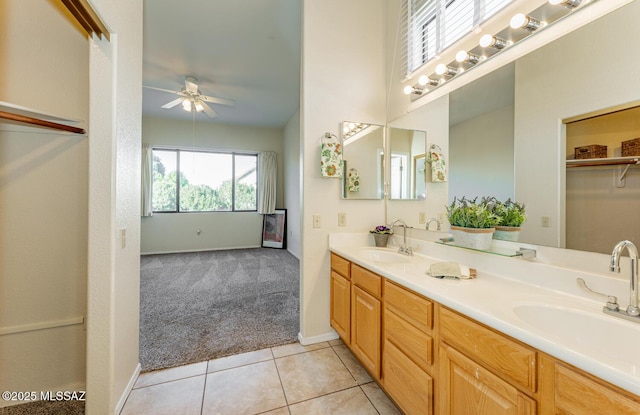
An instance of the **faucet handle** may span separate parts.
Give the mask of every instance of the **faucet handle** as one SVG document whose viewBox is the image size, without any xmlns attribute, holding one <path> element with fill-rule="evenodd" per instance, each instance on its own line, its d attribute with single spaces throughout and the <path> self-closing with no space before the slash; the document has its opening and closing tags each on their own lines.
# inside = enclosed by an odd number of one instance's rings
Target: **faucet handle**
<svg viewBox="0 0 640 415">
<path fill-rule="evenodd" d="M 603 293 L 598 292 L 594 291 L 587 286 L 585 280 L 581 278 L 577 278 L 576 281 L 579 287 L 591 294 L 597 295 L 597 296 L 606 298 L 606 305 L 605 307 L 609 310 L 616 311 L 620 308 L 617 302 L 617 297 Z"/>
</svg>

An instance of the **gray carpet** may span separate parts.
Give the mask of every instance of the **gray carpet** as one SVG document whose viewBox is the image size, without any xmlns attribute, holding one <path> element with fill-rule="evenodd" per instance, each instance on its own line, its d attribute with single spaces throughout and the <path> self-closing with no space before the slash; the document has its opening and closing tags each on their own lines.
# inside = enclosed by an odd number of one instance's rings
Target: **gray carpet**
<svg viewBox="0 0 640 415">
<path fill-rule="evenodd" d="M 299 331 L 299 260 L 285 250 L 261 248 L 178 254 L 148 255 L 141 257 L 140 350 L 142 372 L 182 365 L 249 351 L 295 342 Z"/>
<path fill-rule="evenodd" d="M 38 401 L 2 408 L 0 408 L 0 415 L 81 415 L 85 414 L 85 402 L 81 401 Z"/>
</svg>

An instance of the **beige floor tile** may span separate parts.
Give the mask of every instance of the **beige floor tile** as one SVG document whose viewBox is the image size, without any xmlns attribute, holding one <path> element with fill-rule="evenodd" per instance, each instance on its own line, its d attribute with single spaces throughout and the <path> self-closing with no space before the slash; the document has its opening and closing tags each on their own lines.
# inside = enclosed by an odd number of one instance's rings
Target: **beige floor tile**
<svg viewBox="0 0 640 415">
<path fill-rule="evenodd" d="M 166 382 L 206 374 L 207 365 L 205 361 L 193 364 L 187 365 L 166 369 L 144 373 L 139 376 L 134 386 L 134 389 L 145 387 Z"/>
<path fill-rule="evenodd" d="M 259 413 L 282 407 L 287 405 L 274 361 L 273 360 L 253 364 L 216 372 L 207 375 L 202 415 L 218 415 L 231 414 L 235 415 Z"/>
<path fill-rule="evenodd" d="M 399 415 L 403 414 L 400 411 L 388 397 L 380 388 L 376 383 L 372 382 L 361 386 L 362 389 L 374 406 L 380 415 Z"/>
<path fill-rule="evenodd" d="M 374 381 L 366 370 L 360 363 L 346 346 L 342 345 L 343 346 L 334 346 L 333 348 L 336 353 L 345 365 L 349 371 L 353 376 L 358 384 L 363 384 L 368 383 Z"/>
<path fill-rule="evenodd" d="M 290 415 L 290 411 L 289 411 L 288 407 L 282 407 L 284 408 L 279 408 L 271 411 L 265 412 L 259 415 Z"/>
<path fill-rule="evenodd" d="M 275 347 L 271 349 L 275 358 L 297 354 L 320 349 L 330 347 L 329 342 L 322 342 L 304 346 L 299 343 L 294 343 L 286 345 Z"/>
<path fill-rule="evenodd" d="M 280 358 L 275 360 L 289 405 L 290 404 L 317 397 L 329 393 L 355 386 L 356 382 L 332 348 L 327 348 Z"/>
<path fill-rule="evenodd" d="M 344 342 L 340 339 L 333 339 L 335 340 L 330 340 L 329 343 L 332 346 L 339 346 L 344 345 Z"/>
<path fill-rule="evenodd" d="M 132 390 L 120 415 L 138 415 L 142 414 L 167 415 L 181 414 L 184 415 L 199 415 L 202 404 L 205 379 L 205 375 L 163 383 L 156 385 Z"/>
<path fill-rule="evenodd" d="M 292 415 L 323 415 L 327 414 L 336 415 L 377 415 L 378 413 L 361 389 L 356 387 L 326 395 L 296 404 L 290 406 L 290 411 Z"/>
<path fill-rule="evenodd" d="M 207 372 L 213 372 L 251 364 L 273 359 L 273 355 L 270 348 L 256 351 L 239 354 L 221 358 L 212 360 L 209 360 Z"/>
</svg>

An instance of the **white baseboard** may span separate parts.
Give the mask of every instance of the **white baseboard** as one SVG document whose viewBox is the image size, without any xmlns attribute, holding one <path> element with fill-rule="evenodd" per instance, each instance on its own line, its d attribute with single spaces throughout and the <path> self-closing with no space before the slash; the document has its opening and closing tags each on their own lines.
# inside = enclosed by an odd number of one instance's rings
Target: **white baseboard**
<svg viewBox="0 0 640 415">
<path fill-rule="evenodd" d="M 300 332 L 298 335 L 299 342 L 303 345 L 308 345 L 328 341 L 338 339 L 339 335 L 331 328 L 331 332 L 316 336 L 308 337 L 304 337 Z"/>
<path fill-rule="evenodd" d="M 141 370 L 141 365 L 142 364 L 138 363 L 126 387 L 121 396 L 115 409 L 115 415 L 119 415 L 123 408 L 129 395 L 133 388 L 137 380 Z"/>
<path fill-rule="evenodd" d="M 247 246 L 242 246 L 220 247 L 216 247 L 197 249 L 178 250 L 162 251 L 143 252 L 139 253 L 143 256 L 148 255 L 167 254 L 180 253 L 206 252 L 211 251 L 227 250 L 261 248 L 261 245 L 249 245 Z"/>
</svg>

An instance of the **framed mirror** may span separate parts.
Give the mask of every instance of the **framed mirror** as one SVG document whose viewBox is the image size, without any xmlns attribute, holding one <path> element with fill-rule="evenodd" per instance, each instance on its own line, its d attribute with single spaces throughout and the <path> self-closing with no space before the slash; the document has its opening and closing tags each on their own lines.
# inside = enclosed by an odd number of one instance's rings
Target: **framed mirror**
<svg viewBox="0 0 640 415">
<path fill-rule="evenodd" d="M 640 26 L 634 23 L 640 15 L 640 0 L 636 0 L 519 58 L 473 83 L 469 83 L 448 94 L 449 175 L 448 194 L 433 210 L 427 206 L 427 217 L 438 215 L 453 197 L 482 195 L 495 196 L 501 199 L 511 196 L 526 205 L 528 215 L 520 236 L 520 242 L 595 252 L 609 253 L 617 240 L 628 239 L 640 244 L 640 221 L 628 219 L 635 199 L 639 201 L 640 167 L 632 166 L 627 173 L 625 187 L 617 187 L 616 181 L 620 176 L 616 166 L 567 168 L 566 159 L 571 158 L 575 145 L 608 144 L 601 140 L 568 145 L 569 120 L 585 119 L 610 108 L 621 110 L 640 105 L 640 89 L 634 87 L 640 67 L 640 57 L 628 54 L 628 39 L 640 37 Z M 421 118 L 421 124 L 412 123 L 410 128 L 425 129 L 432 141 L 433 122 L 427 122 L 434 100 L 393 121 L 394 125 L 403 125 Z M 618 154 L 622 141 L 640 136 L 640 130 L 632 132 L 622 131 L 617 121 L 609 132 L 615 142 L 609 145 L 612 154 Z M 578 238 L 587 245 L 578 245 L 571 242 L 570 218 L 585 217 L 580 226 L 589 228 L 594 236 Z M 610 220 L 616 217 L 625 217 L 622 232 L 615 233 Z M 577 175 L 589 177 L 583 187 L 572 189 Z M 423 206 L 413 206 L 411 212 L 401 212 L 406 217 L 417 217 Z M 611 67 L 622 68 L 614 76 L 602 77 Z M 615 211 L 612 194 L 621 201 L 622 211 Z M 427 204 L 436 199 L 433 194 L 427 194 Z M 393 211 L 386 218 L 390 220 L 399 216 Z M 590 206 L 598 206 L 588 212 L 583 210 Z"/>
<path fill-rule="evenodd" d="M 382 199 L 384 195 L 384 127 L 380 125 L 349 121 L 343 121 L 341 139 L 342 140 L 344 169 L 342 179 L 342 198 L 366 200 L 373 199 Z"/>
<path fill-rule="evenodd" d="M 404 200 L 424 200 L 426 197 L 426 132 L 418 130 L 405 129 L 390 127 L 388 132 L 389 136 L 390 153 L 389 166 L 389 195 L 391 199 Z"/>
</svg>

